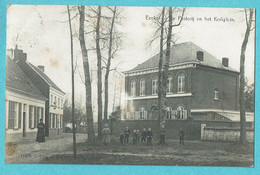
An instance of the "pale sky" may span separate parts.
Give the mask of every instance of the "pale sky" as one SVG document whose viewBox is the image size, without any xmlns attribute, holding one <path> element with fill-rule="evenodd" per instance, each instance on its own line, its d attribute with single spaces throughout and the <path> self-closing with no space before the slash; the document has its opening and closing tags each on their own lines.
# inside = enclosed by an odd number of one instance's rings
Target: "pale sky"
<svg viewBox="0 0 260 175">
<path fill-rule="evenodd" d="M 67 19 L 66 6 L 21 5 L 10 5 L 7 11 L 7 49 L 14 48 L 16 44 L 27 53 L 28 61 L 36 65 L 44 65 L 46 74 L 65 92 L 70 94 L 71 88 L 70 48 L 70 42 L 69 29 Z M 218 8 L 189 8 L 185 16 L 190 18 L 194 17 L 194 21 L 183 21 L 182 27 L 175 28 L 173 32 L 177 32 L 179 38 L 177 43 L 191 41 L 221 60 L 223 56 L 229 58 L 229 65 L 239 71 L 240 51 L 246 27 L 244 19 L 244 14 L 240 11 L 244 9 Z M 151 20 L 147 20 L 145 16 L 155 16 L 160 8 L 156 7 L 124 7 L 123 14 L 125 18 L 121 27 L 122 32 L 124 32 L 124 36 L 122 46 L 122 50 L 117 54 L 118 56 L 114 61 L 112 67 L 120 63 L 118 67 L 118 71 L 125 71 L 134 67 L 148 59 L 159 51 L 158 47 L 149 48 L 147 44 L 151 39 L 155 30 Z M 76 99 L 84 105 L 85 95 L 84 86 L 79 75 L 83 75 L 82 59 L 77 37 L 75 40 L 75 59 L 77 60 L 76 87 Z M 246 52 L 246 63 L 245 72 L 249 82 L 254 83 L 254 71 L 255 33 L 251 32 Z M 111 102 L 113 101 L 115 82 L 117 89 L 117 106 L 119 102 L 120 76 L 111 72 L 109 97 Z M 92 73 L 94 78 L 96 67 L 96 57 L 94 52 L 90 54 L 90 58 Z M 92 81 L 94 100 L 94 112 L 96 109 L 96 81 Z M 230 22 L 214 21 L 215 17 L 231 18 L 235 21 Z M 211 21 L 204 21 L 204 17 L 211 18 Z M 196 21 L 197 18 L 202 18 L 203 21 Z M 74 26 L 74 31 L 78 30 L 78 26 Z M 114 104 L 110 104 L 109 112 Z"/>
</svg>

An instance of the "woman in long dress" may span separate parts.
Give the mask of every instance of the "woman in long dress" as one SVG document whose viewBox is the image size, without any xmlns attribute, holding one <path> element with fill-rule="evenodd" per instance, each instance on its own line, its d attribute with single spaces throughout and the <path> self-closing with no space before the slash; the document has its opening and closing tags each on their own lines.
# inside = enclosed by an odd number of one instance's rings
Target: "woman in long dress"
<svg viewBox="0 0 260 175">
<path fill-rule="evenodd" d="M 42 119 L 40 119 L 40 122 L 37 127 L 38 131 L 37 132 L 36 142 L 42 143 L 40 142 L 45 142 L 45 124 L 44 124 Z"/>
</svg>

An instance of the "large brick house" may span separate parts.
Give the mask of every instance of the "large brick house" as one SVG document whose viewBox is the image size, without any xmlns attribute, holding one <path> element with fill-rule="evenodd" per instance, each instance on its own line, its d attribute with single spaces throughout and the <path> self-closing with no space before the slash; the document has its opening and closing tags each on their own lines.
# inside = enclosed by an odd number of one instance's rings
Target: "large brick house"
<svg viewBox="0 0 260 175">
<path fill-rule="evenodd" d="M 169 69 L 167 88 L 167 114 L 166 119 L 187 119 L 188 117 L 218 120 L 231 120 L 224 114 L 238 114 L 239 106 L 239 72 L 229 66 L 229 62 L 228 58 L 218 59 L 192 42 L 186 42 L 184 43 L 174 45 L 171 49 L 171 55 Z M 157 119 L 158 115 L 157 109 L 158 99 L 158 71 L 159 53 L 143 63 L 128 71 L 124 72 L 125 76 L 126 108 L 125 119 Z"/>
<path fill-rule="evenodd" d="M 44 117 L 43 117 L 46 127 L 46 136 L 48 136 L 58 134 L 63 131 L 63 107 L 64 97 L 65 93 L 44 73 L 44 66 L 35 66 L 29 62 L 27 60 L 27 54 L 25 53 L 21 50 L 16 47 L 14 50 L 9 50 L 9 56 L 7 57 L 11 58 L 12 62 L 16 64 L 26 77 L 34 84 L 34 88 L 41 93 L 40 94 L 45 98 L 44 105 L 44 113 L 43 111 Z"/>
</svg>

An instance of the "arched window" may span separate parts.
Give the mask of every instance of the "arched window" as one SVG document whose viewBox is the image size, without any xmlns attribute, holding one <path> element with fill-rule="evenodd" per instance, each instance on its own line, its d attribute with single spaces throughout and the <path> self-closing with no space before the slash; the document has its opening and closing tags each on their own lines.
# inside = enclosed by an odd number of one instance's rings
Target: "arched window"
<svg viewBox="0 0 260 175">
<path fill-rule="evenodd" d="M 135 97 L 136 95 L 136 82 L 137 81 L 133 80 L 131 82 L 131 97 Z"/>
<path fill-rule="evenodd" d="M 154 77 L 152 80 L 152 95 L 157 95 L 158 93 L 158 81 L 157 77 Z"/>
<path fill-rule="evenodd" d="M 186 119 L 187 117 L 187 111 L 183 109 L 185 108 L 183 106 L 179 106 L 177 109 L 177 118 L 180 119 Z"/>
<path fill-rule="evenodd" d="M 168 106 L 166 109 L 166 118 L 168 119 L 172 119 L 173 118 L 172 113 L 172 108 Z"/>
<path fill-rule="evenodd" d="M 186 74 L 182 73 L 178 75 L 178 93 L 181 93 L 185 91 L 185 75 Z"/>
<path fill-rule="evenodd" d="M 140 81 L 140 96 L 144 96 L 145 94 L 145 80 L 143 77 Z"/>
<path fill-rule="evenodd" d="M 168 93 L 172 93 L 173 83 L 172 85 L 173 79 L 172 75 L 168 75 L 167 86 L 166 92 Z"/>
<path fill-rule="evenodd" d="M 219 90 L 216 88 L 214 91 L 214 100 L 219 100 Z"/>
<path fill-rule="evenodd" d="M 140 108 L 139 113 L 140 119 L 142 119 L 142 120 L 146 118 L 146 112 L 144 108 L 142 108 L 144 107 Z"/>
</svg>

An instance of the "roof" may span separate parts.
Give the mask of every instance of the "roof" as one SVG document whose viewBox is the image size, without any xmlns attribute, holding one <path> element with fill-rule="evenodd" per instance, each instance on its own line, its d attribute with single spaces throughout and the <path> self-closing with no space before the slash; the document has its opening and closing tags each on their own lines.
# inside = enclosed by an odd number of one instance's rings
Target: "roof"
<svg viewBox="0 0 260 175">
<path fill-rule="evenodd" d="M 228 119 L 232 121 L 240 121 L 240 114 L 239 112 L 235 113 L 227 112 L 217 112 L 218 114 L 222 116 L 227 118 Z M 246 116 L 246 121 L 249 122 L 254 122 L 254 113 L 247 113 L 246 111 L 245 118 Z"/>
<path fill-rule="evenodd" d="M 9 88 L 13 89 L 22 93 L 30 94 L 31 95 L 37 97 L 41 99 L 46 99 L 44 96 L 36 86 L 27 76 L 15 62 L 8 56 L 7 55 L 6 64 L 6 87 Z"/>
<path fill-rule="evenodd" d="M 29 64 L 33 69 L 33 70 L 39 74 L 51 87 L 65 94 L 51 79 L 40 69 L 29 62 L 26 63 Z"/>
<path fill-rule="evenodd" d="M 192 62 L 192 63 L 196 63 L 198 64 L 212 67 L 230 71 L 239 72 L 229 66 L 227 68 L 222 66 L 222 61 L 218 59 L 192 42 L 185 42 L 183 43 L 177 44 L 171 47 L 171 55 L 169 65 L 174 65 Z M 132 69 L 128 71 L 126 71 L 126 73 L 140 71 L 146 69 L 156 68 L 158 67 L 160 54 L 159 53 Z M 203 62 L 197 60 L 197 51 L 202 51 L 204 54 L 204 58 Z"/>
</svg>

